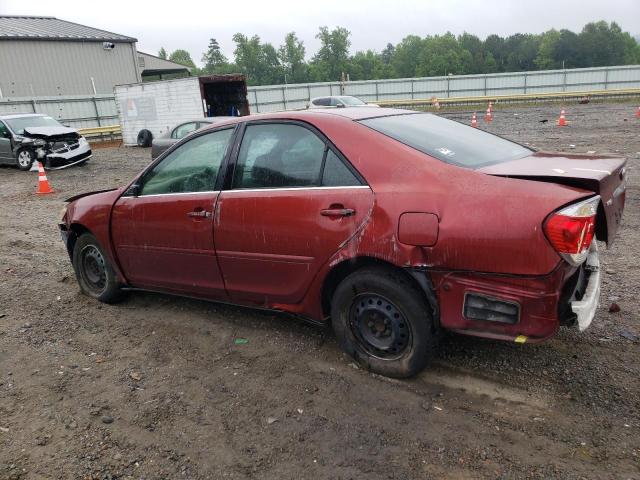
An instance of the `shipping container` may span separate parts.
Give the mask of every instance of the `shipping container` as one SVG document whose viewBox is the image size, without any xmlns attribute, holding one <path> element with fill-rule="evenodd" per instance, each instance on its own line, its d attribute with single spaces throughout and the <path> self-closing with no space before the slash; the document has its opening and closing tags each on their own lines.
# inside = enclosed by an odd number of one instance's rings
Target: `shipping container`
<svg viewBox="0 0 640 480">
<path fill-rule="evenodd" d="M 154 139 L 164 135 L 179 122 L 207 117 L 249 115 L 246 79 L 244 75 L 231 74 L 184 78 L 171 80 L 121 85 L 113 87 L 122 131 L 123 142 L 126 146 L 139 144 L 138 139 L 142 132 L 147 130 Z"/>
</svg>

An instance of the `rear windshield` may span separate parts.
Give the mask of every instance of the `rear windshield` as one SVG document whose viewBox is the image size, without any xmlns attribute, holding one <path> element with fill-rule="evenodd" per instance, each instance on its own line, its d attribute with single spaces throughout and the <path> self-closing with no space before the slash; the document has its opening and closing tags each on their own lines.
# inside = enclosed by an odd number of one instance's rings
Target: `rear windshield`
<svg viewBox="0 0 640 480">
<path fill-rule="evenodd" d="M 411 113 L 360 120 L 360 123 L 433 157 L 447 163 L 469 168 L 476 168 L 522 158 L 531 154 L 532 150 L 515 143 L 489 133 L 435 115 L 423 113 Z"/>
<path fill-rule="evenodd" d="M 58 121 L 48 116 L 34 116 L 32 117 L 19 117 L 5 120 L 16 134 L 23 135 L 25 128 L 36 127 L 60 127 L 61 125 Z"/>
</svg>

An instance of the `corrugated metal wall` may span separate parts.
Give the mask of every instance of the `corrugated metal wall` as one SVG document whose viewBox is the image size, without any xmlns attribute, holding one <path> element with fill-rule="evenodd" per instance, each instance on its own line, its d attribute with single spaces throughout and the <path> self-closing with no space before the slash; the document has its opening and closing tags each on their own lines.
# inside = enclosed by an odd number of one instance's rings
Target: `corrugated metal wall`
<svg viewBox="0 0 640 480">
<path fill-rule="evenodd" d="M 135 43 L 115 43 L 114 49 L 104 49 L 102 42 L 72 41 L 4 40 L 0 42 L 0 89 L 2 97 L 12 99 L 22 97 L 41 97 L 63 95 L 94 95 L 91 77 L 95 85 L 95 94 L 113 94 L 113 85 L 140 82 Z"/>
<path fill-rule="evenodd" d="M 612 89 L 640 88 L 640 65 L 581 69 L 505 73 L 491 74 L 365 81 L 301 84 L 249 87 L 250 110 L 255 113 L 300 108 L 304 108 L 311 98 L 329 95 L 354 95 L 368 102 L 397 100 L 464 97 L 475 96 L 508 95 L 553 92 L 569 92 Z"/>
<path fill-rule="evenodd" d="M 385 80 L 370 81 L 299 84 L 253 87 L 248 88 L 248 97 L 252 113 L 302 108 L 306 106 L 310 98 L 329 95 L 355 95 L 366 101 L 399 100 L 495 95 L 553 92 L 640 88 L 640 65 L 583 69 L 459 76 Z M 70 97 L 44 97 L 25 95 L 21 98 L 8 98 L 3 88 L 4 98 L 0 98 L 0 113 L 45 112 L 53 117 L 78 128 L 118 124 L 117 110 L 112 90 L 108 90 L 109 95 L 77 95 Z M 7 74 L 0 69 L 0 78 Z M 96 79 L 96 85 L 103 84 Z M 180 101 L 176 97 L 171 101 Z M 118 44 L 116 48 L 125 44 Z"/>
</svg>

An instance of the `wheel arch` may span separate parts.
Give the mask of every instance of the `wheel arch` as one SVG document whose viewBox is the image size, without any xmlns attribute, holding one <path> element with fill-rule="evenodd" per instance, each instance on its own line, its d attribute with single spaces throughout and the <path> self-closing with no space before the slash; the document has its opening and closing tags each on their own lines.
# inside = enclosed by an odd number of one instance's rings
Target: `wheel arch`
<svg viewBox="0 0 640 480">
<path fill-rule="evenodd" d="M 71 259 L 73 258 L 73 250 L 75 246 L 76 241 L 82 234 L 87 233 L 93 234 L 87 227 L 80 223 L 72 223 L 69 227 L 69 231 L 70 233 L 66 245 L 67 251 Z"/>
<path fill-rule="evenodd" d="M 434 321 L 439 325 L 439 309 L 437 300 L 432 284 L 430 276 L 426 270 L 420 269 L 403 268 L 389 262 L 376 257 L 368 256 L 359 256 L 344 260 L 334 265 L 325 278 L 322 285 L 321 296 L 321 304 L 323 313 L 327 318 L 330 314 L 332 297 L 338 285 L 348 276 L 358 270 L 368 267 L 379 267 L 391 270 L 402 275 L 422 292 L 431 307 Z"/>
</svg>

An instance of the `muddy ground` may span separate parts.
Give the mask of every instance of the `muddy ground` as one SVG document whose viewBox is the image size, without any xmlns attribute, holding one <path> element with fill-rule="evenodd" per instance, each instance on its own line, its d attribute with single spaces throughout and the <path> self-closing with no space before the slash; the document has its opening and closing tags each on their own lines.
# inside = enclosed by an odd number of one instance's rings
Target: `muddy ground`
<svg viewBox="0 0 640 480">
<path fill-rule="evenodd" d="M 117 186 L 127 181 L 149 161 L 149 151 L 133 148 L 101 149 L 87 166 L 49 173 L 55 195 L 35 196 L 36 175 L 2 167 L 0 173 L 0 479 L 106 479 L 125 478 L 148 479 L 466 479 L 477 478 L 640 479 L 640 289 L 640 123 L 631 104 L 589 105 L 568 107 L 569 128 L 554 127 L 559 106 L 498 109 L 489 128 L 481 119 L 479 126 L 542 149 L 623 153 L 629 160 L 629 180 L 624 225 L 613 248 L 602 252 L 604 279 L 601 307 L 591 328 L 584 333 L 563 329 L 558 337 L 540 346 L 509 344 L 448 335 L 432 368 L 409 381 L 388 380 L 359 369 L 339 350 L 331 333 L 275 314 L 154 294 L 135 293 L 119 306 L 102 305 L 80 294 L 56 225 L 63 199 L 78 192 Z M 470 121 L 470 113 L 457 112 L 449 116 Z M 608 313 L 611 303 L 619 304 L 620 312 Z"/>
</svg>

